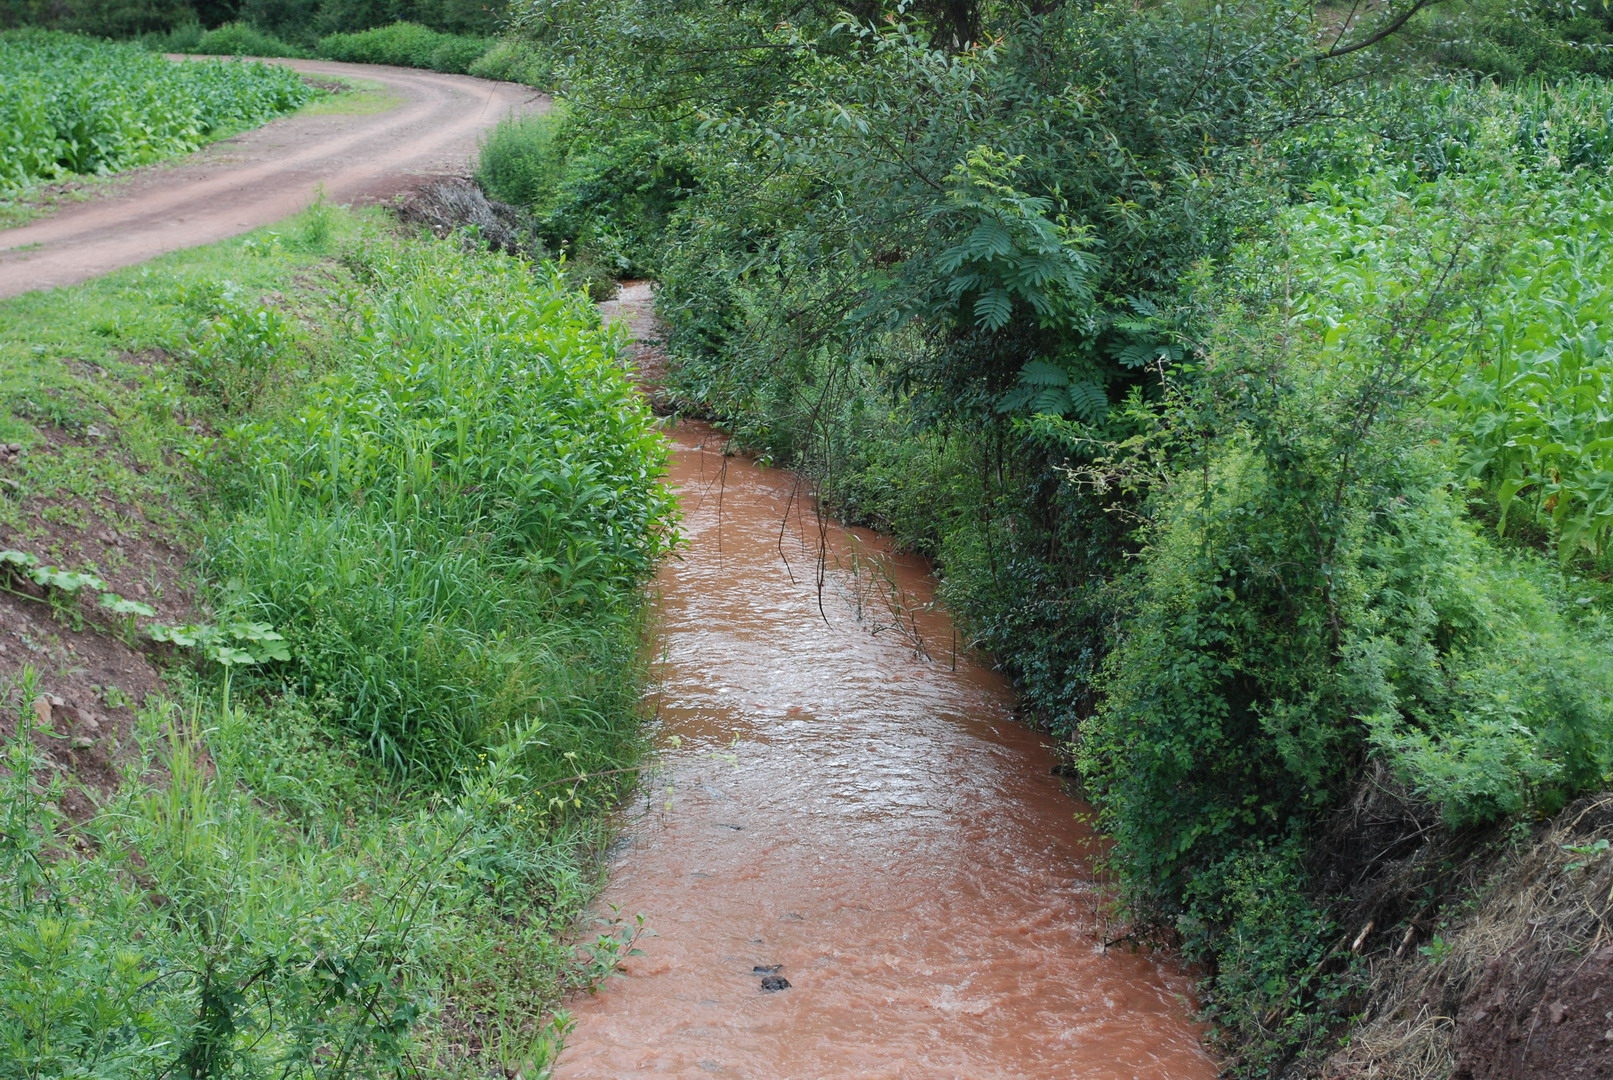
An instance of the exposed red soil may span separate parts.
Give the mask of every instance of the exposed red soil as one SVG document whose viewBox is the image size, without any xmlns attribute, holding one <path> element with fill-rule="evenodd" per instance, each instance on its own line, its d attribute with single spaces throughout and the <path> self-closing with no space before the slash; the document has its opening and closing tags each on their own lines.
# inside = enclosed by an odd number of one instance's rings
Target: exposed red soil
<svg viewBox="0 0 1613 1080">
<path fill-rule="evenodd" d="M 120 766 L 132 760 L 138 709 L 163 689 L 158 659 L 138 637 L 125 641 L 114 618 L 87 601 L 79 612 L 52 609 L 41 589 L 13 581 L 0 596 L 0 733 L 8 736 L 17 729 L 17 680 L 26 666 L 39 675 L 35 714 L 43 724 L 35 740 L 48 765 L 63 781 L 62 809 L 77 819 L 88 818 L 98 802 L 118 785 Z M 22 550 L 64 569 L 95 572 L 115 594 L 151 605 L 162 622 L 181 623 L 190 619 L 192 597 L 184 583 L 185 555 L 157 537 L 138 509 L 111 502 L 73 506 L 85 526 L 68 526 L 41 513 L 47 505 L 65 505 L 58 499 L 25 506 L 25 527 L 18 531 L 0 526 L 0 549 Z M 0 453 L 0 478 L 8 479 L 28 468 L 28 453 L 6 447 Z M 65 434 L 47 429 L 50 443 L 65 442 Z M 49 445 L 33 452 L 50 453 Z"/>
<path fill-rule="evenodd" d="M 1517 951 L 1491 960 L 1459 1010 L 1456 1039 L 1457 1063 L 1452 1080 L 1605 1080 L 1613 1077 L 1613 947 L 1604 947 L 1590 956 L 1561 965 L 1551 975 L 1543 992 L 1534 990 L 1527 963 Z"/>
</svg>

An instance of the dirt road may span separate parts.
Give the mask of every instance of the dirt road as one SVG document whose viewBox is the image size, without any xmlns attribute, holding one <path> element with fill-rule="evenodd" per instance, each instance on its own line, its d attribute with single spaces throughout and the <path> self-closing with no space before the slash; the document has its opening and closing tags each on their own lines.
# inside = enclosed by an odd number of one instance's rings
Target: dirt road
<svg viewBox="0 0 1613 1080">
<path fill-rule="evenodd" d="M 314 76 L 348 76 L 382 84 L 400 103 L 369 115 L 296 115 L 212 145 L 178 163 L 142 169 L 110 190 L 43 220 L 0 232 L 0 298 L 75 283 L 172 251 L 216 241 L 280 220 L 312 204 L 319 186 L 334 203 L 384 199 L 431 175 L 463 174 L 469 169 L 482 136 L 508 114 L 546 111 L 549 100 L 526 86 L 403 68 L 294 60 L 278 62 Z"/>
</svg>

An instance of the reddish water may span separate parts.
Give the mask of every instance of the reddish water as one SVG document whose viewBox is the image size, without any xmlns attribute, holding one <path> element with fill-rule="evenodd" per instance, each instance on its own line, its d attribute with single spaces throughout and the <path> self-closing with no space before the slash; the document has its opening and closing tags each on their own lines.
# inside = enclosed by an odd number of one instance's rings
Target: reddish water
<svg viewBox="0 0 1613 1080">
<path fill-rule="evenodd" d="M 662 574 L 656 698 L 666 772 L 648 785 L 645 810 L 616 853 L 604 901 L 654 927 L 625 975 L 573 1008 L 579 1019 L 555 1075 L 561 1080 L 647 1076 L 765 1078 L 1082 1078 L 1086 1080 L 1207 1080 L 1217 1073 L 1189 1018 L 1188 979 L 1166 959 L 1101 948 L 1102 921 L 1087 865 L 1091 834 L 1076 818 L 1085 808 L 1060 791 L 1044 741 L 1009 718 L 1010 694 L 995 674 L 953 653 L 953 631 L 943 612 L 931 609 L 932 581 L 916 561 L 892 556 L 874 533 L 824 525 L 827 557 L 819 590 L 820 529 L 787 473 L 720 456 L 718 435 L 687 424 L 678 433 L 672 480 L 682 494 L 689 545 Z M 792 987 L 766 994 L 753 967 L 773 965 Z"/>
</svg>

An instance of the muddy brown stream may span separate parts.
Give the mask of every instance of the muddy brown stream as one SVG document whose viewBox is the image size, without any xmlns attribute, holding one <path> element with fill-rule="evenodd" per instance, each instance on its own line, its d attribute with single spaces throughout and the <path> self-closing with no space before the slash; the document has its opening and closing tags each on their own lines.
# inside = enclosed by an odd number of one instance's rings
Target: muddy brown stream
<svg viewBox="0 0 1613 1080">
<path fill-rule="evenodd" d="M 688 422 L 676 428 L 672 476 L 684 506 L 687 547 L 660 574 L 655 704 L 663 770 L 646 783 L 635 817 L 615 851 L 602 909 L 643 915 L 654 933 L 600 993 L 571 1005 L 578 1020 L 555 1074 L 559 1080 L 645 1076 L 767 1078 L 1082 1078 L 1086 1080 L 1208 1080 L 1216 1071 L 1190 1018 L 1190 979 L 1168 958 L 1101 947 L 1104 927 L 1090 867 L 1092 835 L 1076 816 L 1086 809 L 1060 789 L 1044 739 L 1012 719 L 1010 692 L 994 672 L 953 651 L 953 626 L 933 602 L 933 583 L 919 561 L 893 554 L 878 535 L 817 521 L 796 477 L 723 454 L 720 434 Z M 764 993 L 756 969 L 776 966 L 791 987 Z"/>
</svg>

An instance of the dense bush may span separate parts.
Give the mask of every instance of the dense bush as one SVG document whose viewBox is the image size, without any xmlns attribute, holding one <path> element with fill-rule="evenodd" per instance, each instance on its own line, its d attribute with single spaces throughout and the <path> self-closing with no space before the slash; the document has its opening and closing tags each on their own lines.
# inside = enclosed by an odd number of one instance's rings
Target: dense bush
<svg viewBox="0 0 1613 1080">
<path fill-rule="evenodd" d="M 521 40 L 506 38 L 499 40 L 485 53 L 469 66 L 467 73 L 477 77 L 521 83 L 536 87 L 548 87 L 552 75 L 548 56 Z"/>
<path fill-rule="evenodd" d="M 530 210 L 545 241 L 589 273 L 618 277 L 647 270 L 676 206 L 693 187 L 693 163 L 682 149 L 646 133 L 620 129 L 602 138 L 598 127 L 610 121 L 572 122 L 563 107 L 541 117 L 513 118 L 500 123 L 482 149 L 476 178 L 492 196 Z"/>
<path fill-rule="evenodd" d="M 473 62 L 486 53 L 492 44 L 489 39 L 436 32 L 418 24 L 399 22 L 386 26 L 358 32 L 333 34 L 320 39 L 317 48 L 318 55 L 329 59 L 359 63 L 387 64 L 415 67 L 460 74 L 466 73 Z"/>
<path fill-rule="evenodd" d="M 206 32 L 199 37 L 192 48 L 183 50 L 203 55 L 220 55 L 270 57 L 307 57 L 308 51 L 288 44 L 244 22 L 231 22 Z"/>
<path fill-rule="evenodd" d="M 0 137 L 8 148 L 0 163 L 0 191 L 65 175 L 106 173 L 194 150 L 216 134 L 257 124 L 305 104 L 315 92 L 294 73 L 283 68 L 237 63 L 172 63 L 132 45 L 115 45 L 47 31 L 0 34 L 0 68 L 5 77 L 0 89 Z"/>
</svg>

